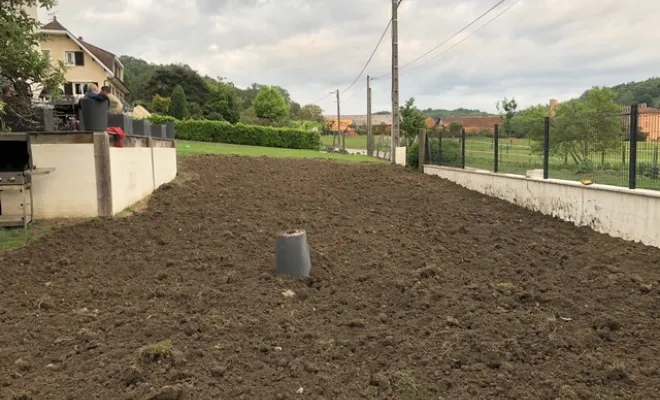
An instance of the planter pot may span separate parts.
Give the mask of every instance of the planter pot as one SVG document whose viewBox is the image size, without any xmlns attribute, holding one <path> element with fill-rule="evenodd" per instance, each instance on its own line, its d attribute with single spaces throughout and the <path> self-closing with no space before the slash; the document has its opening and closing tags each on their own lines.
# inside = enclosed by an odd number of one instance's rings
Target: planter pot
<svg viewBox="0 0 660 400">
<path fill-rule="evenodd" d="M 127 115 L 121 114 L 108 114 L 108 127 L 118 127 L 122 129 L 127 135 L 134 135 L 133 126 L 133 121 L 131 117 Z"/>
<path fill-rule="evenodd" d="M 133 134 L 137 136 L 143 136 L 147 137 L 151 136 L 151 125 L 149 121 L 145 120 L 134 120 L 132 121 L 133 127 Z"/>
<path fill-rule="evenodd" d="M 81 107 L 80 114 L 80 122 L 81 130 L 89 131 L 104 132 L 107 130 L 108 124 L 108 103 L 105 101 L 100 101 L 92 99 L 81 99 L 80 103 Z"/>
<path fill-rule="evenodd" d="M 170 122 L 172 121 L 166 123 L 166 138 L 172 140 L 174 140 L 175 134 L 175 126 L 174 122 Z"/>
<path fill-rule="evenodd" d="M 166 136 L 166 126 L 163 124 L 154 124 L 152 125 L 151 126 L 151 137 L 156 138 L 163 138 L 163 140 Z"/>
</svg>

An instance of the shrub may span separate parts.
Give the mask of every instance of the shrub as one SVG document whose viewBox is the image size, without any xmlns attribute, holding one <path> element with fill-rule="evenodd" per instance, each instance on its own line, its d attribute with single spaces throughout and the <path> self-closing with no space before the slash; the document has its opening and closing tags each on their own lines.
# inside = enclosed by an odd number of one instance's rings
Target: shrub
<svg viewBox="0 0 660 400">
<path fill-rule="evenodd" d="M 244 145 L 298 149 L 309 149 L 318 150 L 321 145 L 319 133 L 298 129 L 269 127 L 265 126 L 247 125 L 240 123 L 233 125 L 224 121 L 196 120 L 175 121 L 177 139 Z"/>
<path fill-rule="evenodd" d="M 147 119 L 150 123 L 155 124 L 164 124 L 168 122 L 173 122 L 177 120 L 174 117 L 166 115 L 156 114 L 151 114 Z"/>
<path fill-rule="evenodd" d="M 456 165 L 460 163 L 461 157 L 461 152 L 460 143 L 453 141 L 443 141 L 442 146 L 442 152 L 440 155 L 440 150 L 439 141 L 431 139 L 430 148 L 431 152 L 430 157 L 430 161 L 435 165 L 440 159 L 440 165 Z M 413 169 L 419 169 L 419 147 L 417 142 L 406 148 L 406 165 Z"/>
</svg>

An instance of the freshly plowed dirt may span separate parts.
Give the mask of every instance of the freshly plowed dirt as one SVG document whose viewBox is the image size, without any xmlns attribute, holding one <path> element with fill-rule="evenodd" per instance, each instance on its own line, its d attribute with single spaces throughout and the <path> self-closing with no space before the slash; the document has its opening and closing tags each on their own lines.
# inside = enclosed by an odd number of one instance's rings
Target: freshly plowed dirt
<svg viewBox="0 0 660 400">
<path fill-rule="evenodd" d="M 654 399 L 660 392 L 659 250 L 615 239 L 470 192 L 439 179 L 385 166 L 343 165 L 326 162 L 201 156 L 182 160 L 181 170 L 189 175 L 184 182 L 168 184 L 153 195 L 149 209 L 133 217 L 91 221 L 67 228 L 32 246 L 0 255 L 0 398 L 37 399 L 453 399 Z M 275 234 L 294 228 L 308 230 L 314 276 L 305 280 L 274 276 Z"/>
</svg>

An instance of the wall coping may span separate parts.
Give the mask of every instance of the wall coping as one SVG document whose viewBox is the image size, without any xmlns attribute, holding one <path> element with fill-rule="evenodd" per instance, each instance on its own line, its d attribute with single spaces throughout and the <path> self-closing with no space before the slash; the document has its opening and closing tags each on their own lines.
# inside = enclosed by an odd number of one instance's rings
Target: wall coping
<svg viewBox="0 0 660 400">
<path fill-rule="evenodd" d="M 656 199 L 660 199 L 660 191 L 644 189 L 632 189 L 621 187 L 600 184 L 584 185 L 579 182 L 557 179 L 546 179 L 530 177 L 519 175 L 503 173 L 495 173 L 491 171 L 471 168 L 462 169 L 453 167 L 441 166 L 429 164 L 424 164 L 424 170 L 445 170 L 473 174 L 528 181 L 549 184 L 579 188 L 585 190 L 593 190 L 619 193 L 629 195 L 649 197 Z"/>
<path fill-rule="evenodd" d="M 18 133 L 27 134 L 30 136 L 30 140 L 32 144 L 94 144 L 94 131 L 55 131 L 51 132 L 37 131 L 33 132 L 0 132 L 0 136 L 14 136 Z M 176 148 L 175 140 L 169 139 L 131 135 L 127 135 L 122 144 L 124 148 L 143 147 Z M 111 145 L 116 144 L 117 135 L 109 135 Z"/>
</svg>

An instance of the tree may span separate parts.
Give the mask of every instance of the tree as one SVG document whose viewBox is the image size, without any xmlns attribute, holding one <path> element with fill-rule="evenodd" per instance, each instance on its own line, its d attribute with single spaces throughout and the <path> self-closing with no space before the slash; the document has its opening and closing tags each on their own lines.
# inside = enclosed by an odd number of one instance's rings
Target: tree
<svg viewBox="0 0 660 400">
<path fill-rule="evenodd" d="M 160 114 L 167 115 L 169 111 L 171 103 L 171 97 L 164 97 L 157 94 L 152 97 L 151 106 L 151 112 Z"/>
<path fill-rule="evenodd" d="M 178 84 L 182 87 L 189 101 L 201 104 L 205 102 L 209 92 L 209 87 L 203 77 L 196 71 L 187 65 L 169 64 L 171 65 L 157 65 L 145 86 L 143 95 L 148 99 L 157 94 L 161 96 L 169 96 Z"/>
<path fill-rule="evenodd" d="M 26 11 L 26 7 L 35 7 L 49 9 L 55 5 L 54 0 L 0 0 L 0 93 L 12 93 L 3 99 L 5 112 L 28 118 L 32 116 L 31 99 L 32 89 L 39 90 L 43 88 L 49 91 L 59 87 L 64 81 L 65 66 L 60 62 L 56 64 L 51 63 L 50 59 L 42 54 L 38 47 L 40 42 L 39 23 Z"/>
<path fill-rule="evenodd" d="M 320 106 L 313 104 L 308 104 L 303 106 L 298 113 L 298 119 L 308 121 L 321 122 L 325 121 L 322 113 L 323 111 Z"/>
<path fill-rule="evenodd" d="M 266 119 L 272 122 L 276 122 L 281 121 L 289 116 L 289 107 L 280 91 L 273 87 L 269 86 L 264 86 L 259 91 L 253 102 L 253 106 L 257 117 Z"/>
<path fill-rule="evenodd" d="M 181 85 L 177 85 L 172 92 L 170 97 L 171 99 L 171 104 L 169 108 L 169 115 L 178 119 L 185 119 L 189 114 L 188 107 L 188 103 L 186 93 Z"/>
<path fill-rule="evenodd" d="M 500 116 L 504 117 L 504 121 L 501 132 L 499 132 L 502 137 L 514 137 L 516 136 L 513 130 L 512 120 L 516 113 L 517 107 L 518 106 L 515 98 L 510 99 L 510 100 L 505 97 L 501 102 L 499 101 L 496 103 L 496 107 Z"/>
<path fill-rule="evenodd" d="M 299 119 L 299 114 L 301 110 L 301 105 L 295 101 L 291 101 L 289 104 L 290 108 L 289 115 L 290 113 L 290 118 L 295 119 Z"/>
<path fill-rule="evenodd" d="M 454 135 L 458 135 L 456 134 L 462 133 L 463 125 L 461 122 L 455 121 L 453 122 L 451 122 L 448 127 L 449 132 L 453 134 Z"/>
<path fill-rule="evenodd" d="M 415 106 L 415 99 L 412 97 L 406 101 L 405 106 L 400 107 L 400 112 L 401 120 L 400 129 L 405 139 L 409 142 L 415 139 L 420 132 L 420 130 L 426 127 L 426 122 L 427 116 Z"/>
<path fill-rule="evenodd" d="M 618 149 L 622 143 L 622 135 L 620 123 L 620 107 L 615 100 L 617 95 L 612 89 L 605 87 L 594 87 L 585 93 L 581 98 L 575 99 L 559 104 L 556 111 L 556 118 L 553 118 L 550 139 L 550 153 L 569 159 L 579 166 L 586 167 L 592 163 L 590 156 L 594 154 L 599 154 L 601 158 L 601 167 L 604 167 L 605 155 L 609 151 Z M 535 146 L 538 152 L 543 147 Z M 539 136 L 538 130 L 535 136 Z"/>
<path fill-rule="evenodd" d="M 143 60 L 126 55 L 119 57 L 124 67 L 124 83 L 130 92 L 126 97 L 127 102 L 135 102 L 142 103 L 151 98 L 147 92 L 147 85 L 154 73 L 156 66 Z M 170 92 L 160 93 L 163 95 L 169 95 Z M 153 96 L 154 92 L 150 94 Z"/>
<path fill-rule="evenodd" d="M 214 120 L 223 120 L 233 124 L 239 122 L 241 113 L 240 102 L 236 89 L 232 84 L 216 81 L 210 82 L 209 83 L 209 94 L 205 103 L 202 108 L 205 116 L 209 119 Z"/>
</svg>

